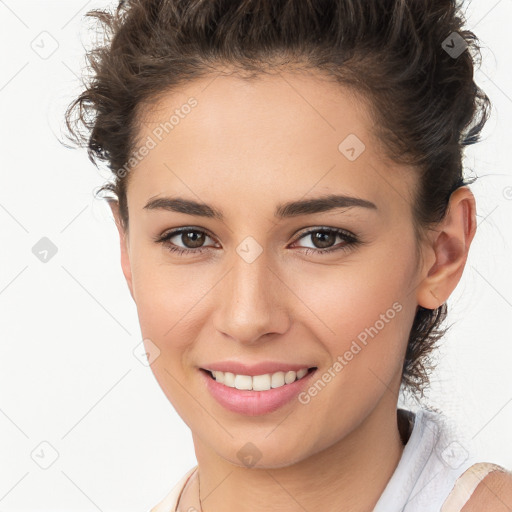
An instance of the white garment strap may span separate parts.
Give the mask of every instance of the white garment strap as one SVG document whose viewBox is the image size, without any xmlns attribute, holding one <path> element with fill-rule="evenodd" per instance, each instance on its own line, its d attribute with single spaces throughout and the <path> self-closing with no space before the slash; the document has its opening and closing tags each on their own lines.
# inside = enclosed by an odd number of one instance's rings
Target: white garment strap
<svg viewBox="0 0 512 512">
<path fill-rule="evenodd" d="M 469 468 L 457 479 L 453 488 L 443 505 L 440 512 L 459 512 L 469 500 L 475 490 L 482 480 L 491 472 L 496 471 L 507 472 L 505 468 L 495 464 L 481 462 L 473 465 Z"/>
</svg>

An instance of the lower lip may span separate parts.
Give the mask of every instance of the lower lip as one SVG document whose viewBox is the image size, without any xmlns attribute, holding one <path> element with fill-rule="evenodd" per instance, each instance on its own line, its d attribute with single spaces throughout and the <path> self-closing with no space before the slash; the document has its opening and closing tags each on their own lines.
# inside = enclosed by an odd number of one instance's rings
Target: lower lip
<svg viewBox="0 0 512 512">
<path fill-rule="evenodd" d="M 301 379 L 289 384 L 276 388 L 265 391 L 260 391 L 240 390 L 226 386 L 213 379 L 207 371 L 203 370 L 199 370 L 205 380 L 206 387 L 212 396 L 224 407 L 228 410 L 233 412 L 250 416 L 262 415 L 273 412 L 293 400 L 308 384 L 316 370 L 311 371 Z"/>
</svg>

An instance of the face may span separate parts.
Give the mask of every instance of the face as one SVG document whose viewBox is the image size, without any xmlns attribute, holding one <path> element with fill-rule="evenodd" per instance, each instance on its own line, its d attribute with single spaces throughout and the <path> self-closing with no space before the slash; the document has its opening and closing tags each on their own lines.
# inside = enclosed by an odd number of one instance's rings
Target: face
<svg viewBox="0 0 512 512">
<path fill-rule="evenodd" d="M 417 178 L 412 170 L 389 164 L 371 133 L 372 121 L 362 100 L 317 75 L 284 74 L 248 82 L 234 76 L 201 79 L 160 99 L 145 115 L 138 138 L 150 149 L 130 172 L 127 190 L 129 226 L 122 258 L 123 269 L 136 304 L 143 338 L 149 354 L 159 354 L 150 365 L 161 388 L 201 444 L 221 458 L 241 466 L 239 451 L 249 441 L 256 446 L 263 466 L 278 467 L 302 460 L 342 440 L 378 407 L 396 408 L 396 399 L 407 340 L 417 306 L 415 287 L 419 274 L 411 202 Z M 257 375 L 302 368 L 310 371 L 298 381 L 280 386 L 279 376 L 258 378 L 259 386 L 269 381 L 279 387 L 264 391 L 238 390 L 215 381 L 204 370 L 223 363 L 236 374 Z M 330 196 L 346 196 L 328 203 L 315 201 Z M 250 366 L 270 362 L 275 366 L 234 367 L 234 363 Z M 236 377 L 237 386 L 245 387 L 248 379 Z"/>
</svg>

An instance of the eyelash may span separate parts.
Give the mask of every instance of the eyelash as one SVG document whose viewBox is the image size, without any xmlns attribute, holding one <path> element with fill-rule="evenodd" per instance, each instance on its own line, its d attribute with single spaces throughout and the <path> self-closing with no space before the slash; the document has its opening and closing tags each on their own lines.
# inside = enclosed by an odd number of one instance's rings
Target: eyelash
<svg viewBox="0 0 512 512">
<path fill-rule="evenodd" d="M 361 243 L 356 236 L 349 232 L 338 228 L 319 227 L 301 234 L 294 243 L 311 234 L 319 232 L 330 234 L 335 234 L 344 240 L 346 243 L 336 248 L 321 249 L 303 248 L 305 255 L 314 254 L 323 255 L 333 253 L 340 250 L 347 250 Z M 204 247 L 193 249 L 184 249 L 170 243 L 169 240 L 175 236 L 185 232 L 203 233 L 213 239 L 213 237 L 206 231 L 202 229 L 198 229 L 191 227 L 184 227 L 163 234 L 163 235 L 156 237 L 155 242 L 163 244 L 168 250 L 179 255 L 190 254 L 200 254 L 209 247 Z"/>
</svg>

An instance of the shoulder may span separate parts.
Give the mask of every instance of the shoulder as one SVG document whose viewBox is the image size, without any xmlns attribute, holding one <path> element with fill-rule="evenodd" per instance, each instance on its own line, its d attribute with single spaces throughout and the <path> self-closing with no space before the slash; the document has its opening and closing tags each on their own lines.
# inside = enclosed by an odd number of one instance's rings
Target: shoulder
<svg viewBox="0 0 512 512">
<path fill-rule="evenodd" d="M 471 497 L 463 508 L 461 512 L 510 512 L 512 509 L 512 473 L 503 468 L 503 471 L 493 471 L 483 478 L 477 486 Z"/>
</svg>

